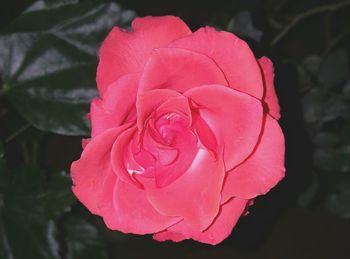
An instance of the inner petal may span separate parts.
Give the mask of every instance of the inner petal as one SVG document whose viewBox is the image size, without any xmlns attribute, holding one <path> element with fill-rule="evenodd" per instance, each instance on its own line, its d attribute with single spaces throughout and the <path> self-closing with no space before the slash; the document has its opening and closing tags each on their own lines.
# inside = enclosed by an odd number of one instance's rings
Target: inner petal
<svg viewBox="0 0 350 259">
<path fill-rule="evenodd" d="M 144 68 L 139 85 L 139 93 L 154 89 L 171 89 L 176 91 L 182 93 L 192 88 L 205 84 L 219 84 L 228 86 L 228 83 L 222 71 L 213 60 L 206 55 L 184 49 L 172 48 L 159 48 L 154 50 Z"/>
<path fill-rule="evenodd" d="M 171 146 L 176 146 L 176 144 L 177 138 L 184 134 L 189 131 L 188 127 L 189 123 L 189 119 L 178 114 L 174 113 L 167 113 L 156 120 L 155 125 L 155 127 L 158 133 L 164 142 Z"/>
<path fill-rule="evenodd" d="M 196 129 L 192 128 L 192 112 L 188 98 L 178 93 L 168 90 L 151 90 L 138 96 L 142 99 L 138 103 L 138 115 L 142 115 L 142 120 L 138 121 L 138 133 L 132 141 L 129 157 L 125 160 L 128 164 L 127 169 L 132 179 L 136 177 L 137 179 L 148 178 L 153 178 L 154 184 L 159 188 L 163 187 L 174 181 L 187 171 L 198 151 L 199 147 Z M 128 163 L 129 160 L 136 163 Z M 155 93 L 157 98 L 151 94 Z"/>
<path fill-rule="evenodd" d="M 212 152 L 215 158 L 217 154 L 217 148 L 218 146 L 216 137 L 212 130 L 202 117 L 200 115 L 198 109 L 193 109 L 192 114 L 193 122 L 193 126 L 199 139 L 201 144 L 207 149 Z"/>
<path fill-rule="evenodd" d="M 172 163 L 177 159 L 179 152 L 177 149 L 159 149 L 159 163 L 164 166 L 170 165 Z"/>
<path fill-rule="evenodd" d="M 146 152 L 152 155 L 156 160 L 154 164 L 154 179 L 157 187 L 162 187 L 167 185 L 178 178 L 187 170 L 196 154 L 198 149 L 196 136 L 190 127 L 190 119 L 183 115 L 178 114 L 174 112 L 169 112 L 163 114 L 158 117 L 150 119 L 142 137 L 141 149 Z"/>
</svg>

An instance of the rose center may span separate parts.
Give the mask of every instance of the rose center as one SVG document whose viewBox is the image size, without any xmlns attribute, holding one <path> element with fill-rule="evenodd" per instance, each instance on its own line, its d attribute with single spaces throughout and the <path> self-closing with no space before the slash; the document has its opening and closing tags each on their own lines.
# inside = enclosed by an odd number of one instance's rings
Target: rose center
<svg viewBox="0 0 350 259">
<path fill-rule="evenodd" d="M 170 112 L 149 119 L 144 131 L 140 133 L 139 140 L 134 140 L 131 146 L 132 159 L 136 163 L 133 165 L 129 164 L 128 169 L 129 173 L 136 173 L 145 177 L 150 177 L 155 178 L 157 186 L 164 186 L 176 179 L 186 171 L 190 165 L 197 151 L 197 138 L 190 128 L 191 120 L 187 117 L 176 113 Z"/>
</svg>

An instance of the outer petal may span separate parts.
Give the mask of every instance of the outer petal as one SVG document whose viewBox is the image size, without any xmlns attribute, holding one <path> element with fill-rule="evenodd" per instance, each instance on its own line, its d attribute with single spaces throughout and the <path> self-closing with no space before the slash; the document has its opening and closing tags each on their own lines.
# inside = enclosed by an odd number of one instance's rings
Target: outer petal
<svg viewBox="0 0 350 259">
<path fill-rule="evenodd" d="M 153 49 L 166 46 L 171 42 L 184 36 L 191 34 L 190 30 L 184 22 L 180 18 L 172 16 L 163 16 L 161 17 L 152 17 L 136 18 L 132 24 L 133 32 L 128 32 L 117 27 L 113 28 L 101 46 L 99 53 L 100 60 L 97 72 L 97 82 L 100 93 L 102 96 L 109 85 L 123 75 L 131 73 L 139 72 L 143 69 L 144 65 Z"/>
<path fill-rule="evenodd" d="M 160 214 L 152 206 L 147 199 L 145 191 L 125 182 L 118 180 L 114 190 L 114 207 L 117 215 L 118 225 L 116 229 L 126 233 L 145 234 L 161 231 L 174 224 L 182 220 L 182 218 L 165 216 Z"/>
<path fill-rule="evenodd" d="M 224 184 L 222 192 L 222 202 L 224 202 L 231 197 L 238 197 L 246 199 L 250 199 L 266 193 L 280 181 L 284 176 L 285 169 L 284 166 L 284 158 L 285 146 L 283 134 L 276 120 L 269 116 L 266 117 L 265 127 L 260 142 L 251 157 L 239 166 L 231 171 L 227 173 L 227 177 Z"/>
<path fill-rule="evenodd" d="M 262 79 L 260 68 L 252 52 L 247 44 L 232 33 L 221 31 L 217 31 L 213 28 L 209 27 L 205 27 L 200 29 L 189 36 L 183 38 L 176 41 L 169 45 L 169 47 L 183 48 L 204 54 L 213 59 L 215 62 L 221 69 L 225 75 L 230 87 L 253 96 L 259 99 L 262 98 L 264 89 Z"/>
<path fill-rule="evenodd" d="M 258 61 L 262 71 L 264 80 L 265 90 L 264 100 L 267 105 L 268 111 L 269 114 L 273 117 L 278 120 L 280 117 L 280 109 L 277 96 L 275 91 L 274 82 L 274 69 L 273 64 L 270 59 L 266 57 L 261 57 Z"/>
<path fill-rule="evenodd" d="M 226 170 L 229 170 L 243 161 L 250 155 L 258 141 L 262 126 L 263 111 L 261 102 L 253 97 L 230 88 L 219 85 L 208 85 L 191 89 L 184 94 L 193 100 L 193 101 L 199 108 L 200 115 L 210 128 L 215 135 L 219 146 L 224 147 L 224 158 Z"/>
<path fill-rule="evenodd" d="M 172 48 L 162 48 L 154 51 L 146 65 L 143 73 L 141 77 L 139 89 L 140 92 L 152 89 L 163 88 L 172 89 L 182 93 L 196 86 L 212 84 L 216 84 L 229 85 L 223 73 L 211 58 L 205 55 L 184 49 Z"/>
<path fill-rule="evenodd" d="M 116 127 L 128 121 L 133 118 L 136 120 L 136 112 L 135 105 L 137 89 L 138 86 L 139 74 L 130 74 L 123 76 L 118 80 L 112 83 L 109 87 L 102 99 L 98 98 L 94 98 L 91 104 L 90 117 L 92 129 L 91 135 L 93 137 L 101 133 L 110 128 Z"/>
<path fill-rule="evenodd" d="M 237 198 L 233 198 L 226 203 L 221 206 L 220 211 L 213 223 L 209 228 L 202 232 L 193 230 L 185 221 L 183 221 L 171 227 L 167 230 L 154 234 L 153 238 L 159 241 L 163 241 L 170 240 L 177 242 L 187 239 L 191 238 L 200 242 L 215 245 L 221 242 L 229 236 L 240 217 L 244 212 L 248 203 L 248 200 Z"/>
<path fill-rule="evenodd" d="M 101 215 L 99 207 L 104 205 L 100 201 L 104 199 L 105 186 L 116 180 L 111 169 L 110 162 L 110 153 L 112 145 L 119 135 L 125 130 L 126 126 L 110 129 L 92 139 L 85 148 L 80 159 L 72 163 L 71 170 L 71 175 L 73 182 L 73 186 L 72 190 L 77 197 L 92 213 Z M 109 201 L 113 198 L 109 197 Z M 113 177 L 110 177 L 111 173 Z M 113 189 L 113 186 L 109 187 Z"/>
<path fill-rule="evenodd" d="M 223 161 L 219 160 L 214 160 L 212 155 L 207 151 L 203 149 L 200 149 L 189 170 L 171 184 L 162 188 L 146 188 L 148 198 L 153 206 L 162 214 L 172 216 L 181 216 L 190 225 L 195 229 L 202 230 L 209 226 L 218 212 L 221 196 L 220 192 L 224 175 L 224 170 Z"/>
<path fill-rule="evenodd" d="M 182 234 L 173 232 L 168 230 L 164 230 L 164 231 L 156 233 L 153 235 L 153 239 L 158 240 L 156 241 L 163 242 L 169 240 L 173 241 L 174 242 L 179 242 L 190 238 L 189 236 L 185 236 Z"/>
</svg>

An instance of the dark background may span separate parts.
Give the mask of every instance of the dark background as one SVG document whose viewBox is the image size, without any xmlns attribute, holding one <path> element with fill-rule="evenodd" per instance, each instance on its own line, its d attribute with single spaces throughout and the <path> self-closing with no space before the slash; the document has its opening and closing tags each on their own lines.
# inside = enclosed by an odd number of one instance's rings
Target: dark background
<svg viewBox="0 0 350 259">
<path fill-rule="evenodd" d="M 34 14 L 20 14 L 35 1 L 19 0 L 0 3 L 0 179 L 0 258 L 18 259 L 67 258 L 202 258 L 349 258 L 350 178 L 350 91 L 349 68 L 350 25 L 349 21 L 350 1 L 313 0 L 301 1 L 284 0 L 178 1 L 157 1 L 119 0 L 122 11 L 109 1 L 45 1 L 45 7 Z M 91 215 L 73 196 L 70 191 L 69 166 L 81 154 L 80 137 L 90 134 L 85 116 L 90 98 L 96 94 L 94 81 L 98 46 L 113 24 L 127 28 L 135 13 L 139 16 L 172 14 L 179 16 L 194 30 L 206 25 L 232 31 L 247 41 L 257 57 L 265 55 L 271 58 L 275 66 L 275 83 L 283 117 L 280 122 L 286 137 L 286 178 L 268 194 L 257 199 L 248 216 L 241 218 L 230 237 L 216 247 L 190 241 L 157 243 L 149 236 L 126 235 L 107 230 L 99 218 Z M 52 37 L 51 33 L 72 41 L 61 41 Z"/>
</svg>

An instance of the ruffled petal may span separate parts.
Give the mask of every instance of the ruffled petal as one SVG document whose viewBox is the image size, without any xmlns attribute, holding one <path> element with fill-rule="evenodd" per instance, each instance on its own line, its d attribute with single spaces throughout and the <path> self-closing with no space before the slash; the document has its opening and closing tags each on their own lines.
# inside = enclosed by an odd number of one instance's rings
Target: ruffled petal
<svg viewBox="0 0 350 259">
<path fill-rule="evenodd" d="M 278 120 L 280 117 L 280 109 L 277 96 L 275 91 L 274 82 L 274 69 L 273 64 L 270 59 L 266 57 L 261 57 L 263 58 L 258 59 L 259 64 L 263 73 L 264 83 L 265 87 L 264 102 L 267 104 L 268 112 L 271 116 Z"/>
<path fill-rule="evenodd" d="M 229 236 L 240 217 L 244 212 L 246 208 L 249 201 L 244 199 L 237 198 L 233 198 L 226 203 L 221 206 L 219 213 L 212 224 L 204 231 L 196 231 L 184 221 L 182 221 L 166 230 L 153 235 L 153 238 L 159 241 L 163 241 L 170 240 L 177 242 L 181 241 L 185 239 L 193 239 L 200 242 L 215 245 L 221 242 Z"/>
<path fill-rule="evenodd" d="M 184 236 L 184 235 L 180 233 L 176 233 L 168 230 L 165 230 L 154 234 L 153 237 L 153 239 L 159 241 L 159 242 L 163 242 L 169 240 L 174 242 L 178 242 L 191 238 L 188 236 Z"/>
<path fill-rule="evenodd" d="M 261 102 L 255 98 L 248 95 L 227 87 L 219 85 L 208 85 L 192 89 L 183 94 L 189 97 L 198 108 L 199 114 L 209 127 L 216 137 L 218 146 L 224 147 L 224 158 L 226 170 L 229 170 L 243 161 L 250 155 L 258 141 L 262 127 L 263 111 Z"/>
<path fill-rule="evenodd" d="M 114 207 L 117 215 L 118 225 L 116 229 L 125 233 L 144 234 L 159 232 L 182 220 L 181 218 L 177 217 L 164 216 L 154 209 L 147 199 L 145 191 L 125 182 L 118 180 L 114 190 Z"/>
<path fill-rule="evenodd" d="M 106 185 L 117 180 L 110 166 L 110 153 L 113 144 L 120 134 L 125 130 L 127 126 L 121 126 L 121 127 L 110 129 L 90 140 L 90 141 L 86 146 L 79 160 L 72 163 L 71 168 L 71 175 L 73 183 L 72 190 L 77 197 L 92 213 L 101 215 L 99 207 L 104 205 L 101 201 L 105 199 L 104 194 Z M 105 202 L 111 201 L 112 197 L 108 197 Z"/>
<path fill-rule="evenodd" d="M 260 141 L 254 153 L 243 163 L 229 172 L 227 174 L 222 192 L 222 202 L 224 202 L 232 197 L 238 197 L 246 199 L 250 199 L 266 193 L 280 181 L 284 176 L 285 171 L 284 162 L 285 147 L 284 138 L 282 131 L 276 120 L 269 116 L 266 117 L 265 127 Z"/>
<path fill-rule="evenodd" d="M 246 42 L 243 41 L 233 34 L 225 31 L 217 31 L 213 28 L 209 27 L 201 28 L 192 34 L 176 41 L 170 44 L 169 47 L 181 48 L 201 53 L 213 59 L 217 65 L 223 72 L 228 82 L 230 87 L 253 96 L 259 99 L 262 98 L 264 90 L 260 68 L 252 52 Z"/>
<path fill-rule="evenodd" d="M 140 80 L 139 92 L 146 91 L 151 89 L 164 88 L 175 90 L 182 93 L 196 86 L 211 84 L 217 84 L 228 85 L 227 81 L 223 73 L 211 58 L 202 54 L 183 49 L 173 48 L 162 48 L 154 50 L 146 65 Z"/>
<path fill-rule="evenodd" d="M 137 100 L 136 104 L 137 110 L 137 122 L 138 128 L 139 130 L 143 130 L 144 124 L 146 120 L 152 112 L 153 112 L 163 103 L 172 98 L 181 97 L 183 96 L 179 93 L 175 91 L 167 89 L 155 89 L 155 90 L 144 92 L 139 94 Z"/>
<path fill-rule="evenodd" d="M 171 42 L 182 37 L 192 33 L 185 23 L 178 17 L 171 16 L 153 17 L 150 16 L 142 18 L 136 18 L 132 23 L 132 31 L 128 32 L 120 28 L 116 27 L 112 30 L 104 41 L 99 52 L 99 63 L 97 73 L 97 86 L 102 97 L 108 86 L 113 82 L 117 80 L 120 76 L 131 73 L 140 72 L 143 68 L 153 49 L 166 46 Z"/>
<path fill-rule="evenodd" d="M 139 74 L 130 74 L 123 76 L 119 79 L 111 84 L 106 91 L 106 93 L 103 97 L 103 100 L 97 97 L 92 100 L 90 111 L 90 118 L 92 130 L 91 132 L 92 138 L 110 128 L 116 127 L 131 120 L 136 120 L 136 110 L 135 106 L 137 89 L 138 85 L 138 81 L 140 76 Z"/>
<path fill-rule="evenodd" d="M 154 207 L 162 214 L 172 216 L 180 216 L 187 222 L 196 229 L 203 230 L 211 224 L 218 212 L 221 196 L 220 192 L 224 175 L 224 168 L 222 160 L 215 160 L 209 152 L 200 148 L 191 166 L 185 173 L 171 184 L 162 188 L 145 188 L 149 200 Z"/>
</svg>

